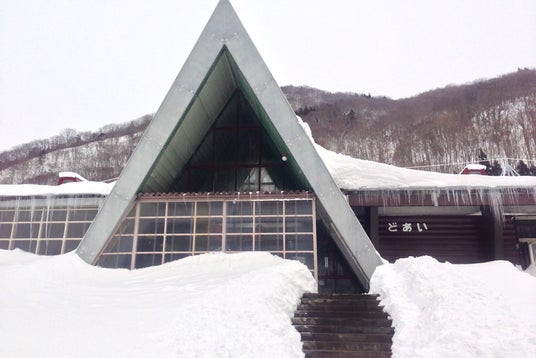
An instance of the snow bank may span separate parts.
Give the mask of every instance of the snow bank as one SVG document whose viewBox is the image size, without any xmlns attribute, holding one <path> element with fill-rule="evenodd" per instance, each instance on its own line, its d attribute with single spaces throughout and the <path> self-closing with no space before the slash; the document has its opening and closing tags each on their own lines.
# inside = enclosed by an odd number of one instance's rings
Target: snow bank
<svg viewBox="0 0 536 358">
<path fill-rule="evenodd" d="M 536 349 L 536 278 L 518 270 L 510 262 L 500 261 L 469 265 L 455 265 L 447 263 L 441 263 L 430 257 L 399 259 L 393 264 L 385 264 L 376 269 L 371 282 L 371 292 L 379 294 L 384 308 L 392 317 L 395 330 L 393 341 L 393 357 L 526 357 L 533 356 Z"/>
<path fill-rule="evenodd" d="M 296 261 L 284 260 L 266 253 L 214 254 L 191 257 L 160 266 L 132 271 L 117 269 L 105 269 L 87 265 L 73 253 L 60 256 L 36 256 L 18 251 L 0 251 L 0 357 L 241 357 L 303 357 L 299 333 L 292 327 L 290 319 L 302 293 L 315 290 L 315 282 L 307 267 Z"/>
</svg>

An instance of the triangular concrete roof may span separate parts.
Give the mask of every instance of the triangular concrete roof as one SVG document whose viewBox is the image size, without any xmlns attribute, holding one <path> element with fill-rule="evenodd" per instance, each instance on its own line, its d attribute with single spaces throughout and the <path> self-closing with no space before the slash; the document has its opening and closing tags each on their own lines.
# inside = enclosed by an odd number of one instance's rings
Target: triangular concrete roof
<svg viewBox="0 0 536 358">
<path fill-rule="evenodd" d="M 293 110 L 272 76 L 229 2 L 221 0 L 215 10 L 179 74 L 147 129 L 110 194 L 86 234 L 77 251 L 78 255 L 87 262 L 93 263 L 126 215 L 140 192 L 172 192 L 174 182 L 211 126 L 217 116 L 237 88 L 241 91 L 256 113 L 276 144 L 288 154 L 288 165 L 298 181 L 315 192 L 320 216 L 338 246 L 362 284 L 366 287 L 375 267 L 382 263 L 380 258 L 343 195 L 337 186 L 304 130 L 297 120 Z"/>
</svg>

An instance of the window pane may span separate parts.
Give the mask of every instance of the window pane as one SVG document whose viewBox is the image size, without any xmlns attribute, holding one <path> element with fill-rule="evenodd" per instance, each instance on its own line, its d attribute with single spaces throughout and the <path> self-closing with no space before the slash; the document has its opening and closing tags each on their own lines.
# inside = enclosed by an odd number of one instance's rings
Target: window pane
<svg viewBox="0 0 536 358">
<path fill-rule="evenodd" d="M 189 252 L 193 250 L 192 243 L 192 236 L 170 236 L 166 237 L 166 251 L 187 251 Z"/>
<path fill-rule="evenodd" d="M 255 203 L 255 207 L 256 215 L 282 215 L 283 211 L 283 202 L 279 201 L 259 201 Z"/>
<path fill-rule="evenodd" d="M 195 241 L 195 251 L 201 252 L 220 251 L 222 250 L 222 245 L 221 236 L 206 236 L 202 235 L 204 236 L 196 236 Z"/>
<path fill-rule="evenodd" d="M 104 252 L 111 252 L 128 253 L 132 251 L 133 241 L 133 237 L 129 236 L 114 236 L 111 241 L 111 242 L 107 247 Z"/>
<path fill-rule="evenodd" d="M 299 261 L 306 265 L 310 270 L 314 270 L 314 255 L 311 253 L 290 253 L 292 254 L 287 254 L 285 258 Z"/>
<path fill-rule="evenodd" d="M 168 216 L 191 216 L 193 215 L 193 211 L 194 203 L 192 202 L 174 202 L 168 204 Z"/>
<path fill-rule="evenodd" d="M 140 219 L 139 222 L 139 226 L 138 233 L 141 234 L 160 234 L 164 233 L 164 223 L 166 221 L 162 218 L 155 218 L 153 219 Z"/>
<path fill-rule="evenodd" d="M 200 216 L 221 216 L 223 212 L 223 202 L 198 202 L 197 205 L 197 215 Z"/>
<path fill-rule="evenodd" d="M 185 218 L 181 219 L 168 219 L 167 225 L 167 229 L 166 229 L 168 234 L 177 233 L 183 233 L 187 234 L 193 232 L 193 219 L 191 218 Z"/>
<path fill-rule="evenodd" d="M 226 251 L 253 251 L 253 235 L 229 235 L 226 239 Z"/>
<path fill-rule="evenodd" d="M 137 254 L 136 257 L 135 268 L 141 268 L 159 265 L 163 264 L 162 263 L 162 254 Z"/>
<path fill-rule="evenodd" d="M 205 219 L 197 219 L 196 226 L 196 233 L 221 233 L 222 231 L 222 219 L 220 218 L 209 218 Z"/>
<path fill-rule="evenodd" d="M 62 244 L 62 240 L 41 240 L 39 244 L 39 254 L 42 255 L 57 255 L 61 253 Z"/>
<path fill-rule="evenodd" d="M 85 234 L 91 223 L 87 222 L 88 223 L 69 223 L 68 226 L 67 234 L 66 238 L 83 238 Z"/>
<path fill-rule="evenodd" d="M 32 212 L 28 210 L 18 210 L 17 213 L 17 220 L 21 222 L 27 222 L 32 221 Z"/>
<path fill-rule="evenodd" d="M 227 218 L 227 232 L 230 233 L 252 233 L 253 231 L 253 219 L 250 217 L 236 217 L 232 218 Z"/>
<path fill-rule="evenodd" d="M 255 232 L 262 233 L 283 232 L 283 221 L 281 217 L 256 217 L 256 223 Z"/>
<path fill-rule="evenodd" d="M 118 235 L 132 235 L 134 232 L 135 220 L 133 219 L 125 219 L 115 234 Z"/>
<path fill-rule="evenodd" d="M 67 211 L 65 210 L 55 209 L 53 210 L 49 210 L 46 214 L 45 212 L 45 217 L 44 219 L 48 221 L 65 221 L 66 219 Z"/>
<path fill-rule="evenodd" d="M 64 253 L 70 252 L 76 249 L 77 249 L 78 246 L 81 240 L 65 240 L 64 251 Z"/>
<path fill-rule="evenodd" d="M 11 249 L 19 248 L 19 249 L 30 252 L 35 253 L 36 251 L 37 240 L 13 240 L 12 242 Z"/>
<path fill-rule="evenodd" d="M 312 218 L 310 217 L 287 217 L 286 219 L 285 226 L 286 232 L 312 232 L 313 228 Z"/>
<path fill-rule="evenodd" d="M 260 236 L 256 236 L 255 241 L 255 251 L 283 251 L 283 235 L 262 235 Z"/>
<path fill-rule="evenodd" d="M 137 246 L 137 251 L 140 252 L 161 252 L 163 249 L 163 237 L 161 236 L 140 236 L 138 237 Z"/>
<path fill-rule="evenodd" d="M 155 217 L 158 216 L 164 216 L 165 214 L 165 204 L 166 203 L 163 202 L 159 203 L 140 203 L 140 216 L 144 217 L 151 216 Z"/>
<path fill-rule="evenodd" d="M 192 255 L 188 254 L 178 254 L 174 253 L 176 254 L 165 254 L 164 261 L 165 263 L 181 259 Z"/>
<path fill-rule="evenodd" d="M 0 211 L 0 222 L 12 222 L 14 217 L 14 211 L 10 210 L 6 210 L 4 211 Z"/>
<path fill-rule="evenodd" d="M 92 221 L 96 215 L 98 210 L 94 209 L 89 210 L 87 209 L 81 209 L 79 210 L 72 210 L 69 217 L 70 221 Z"/>
<path fill-rule="evenodd" d="M 239 201 L 233 202 L 235 201 L 231 202 L 227 202 L 227 215 L 230 216 L 249 216 L 253 215 L 253 202 L 249 201 Z"/>
<path fill-rule="evenodd" d="M 0 238 L 10 238 L 11 236 L 12 228 L 12 224 L 4 223 L 0 223 Z"/>
<path fill-rule="evenodd" d="M 4 250 L 8 250 L 9 248 L 9 240 L 0 240 L 0 249 Z"/>
<path fill-rule="evenodd" d="M 295 200 L 293 201 L 287 201 L 286 204 L 286 214 L 289 215 L 308 215 L 312 214 L 312 201 L 310 200 Z"/>
<path fill-rule="evenodd" d="M 62 238 L 64 237 L 65 225 L 64 223 L 49 223 L 44 225 L 45 230 L 44 234 L 45 235 L 41 237 L 48 238 Z"/>
<path fill-rule="evenodd" d="M 117 254 L 109 255 L 105 254 L 101 255 L 97 264 L 98 266 L 108 268 L 130 268 L 131 262 L 131 254 L 125 255 L 120 255 L 122 254 L 116 255 Z"/>
<path fill-rule="evenodd" d="M 313 251 L 313 234 L 307 235 L 287 235 L 286 240 L 286 251 Z"/>
<path fill-rule="evenodd" d="M 22 224 L 18 223 L 20 224 L 16 224 L 14 238 L 38 238 L 39 228 L 40 225 L 38 223 L 34 224 Z"/>
</svg>

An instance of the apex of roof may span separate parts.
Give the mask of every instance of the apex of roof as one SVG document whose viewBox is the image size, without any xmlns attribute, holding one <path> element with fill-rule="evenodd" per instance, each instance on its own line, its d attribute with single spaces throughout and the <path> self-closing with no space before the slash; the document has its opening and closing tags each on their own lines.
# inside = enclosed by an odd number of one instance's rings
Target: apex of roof
<svg viewBox="0 0 536 358">
<path fill-rule="evenodd" d="M 234 91 L 239 88 L 278 144 L 288 155 L 287 163 L 300 182 L 316 193 L 319 215 L 362 284 L 366 287 L 375 267 L 381 264 L 381 260 L 354 214 L 295 115 L 229 2 L 221 0 L 200 36 L 184 65 L 143 136 L 106 201 L 88 230 L 77 252 L 85 261 L 94 263 L 130 209 L 139 192 L 164 192 L 172 190 L 173 182 L 189 160 Z"/>
</svg>

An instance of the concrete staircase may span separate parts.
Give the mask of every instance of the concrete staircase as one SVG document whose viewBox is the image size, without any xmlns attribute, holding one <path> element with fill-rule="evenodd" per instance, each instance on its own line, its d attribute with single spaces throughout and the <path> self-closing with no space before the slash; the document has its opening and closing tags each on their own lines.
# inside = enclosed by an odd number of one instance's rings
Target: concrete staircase
<svg viewBox="0 0 536 358">
<path fill-rule="evenodd" d="M 314 358 L 342 358 L 351 357 L 382 358 L 391 357 L 391 347 L 394 330 L 391 326 L 391 321 L 378 305 L 377 296 L 361 294 L 304 294 L 292 320 L 293 324 L 301 335 L 305 357 Z"/>
</svg>

